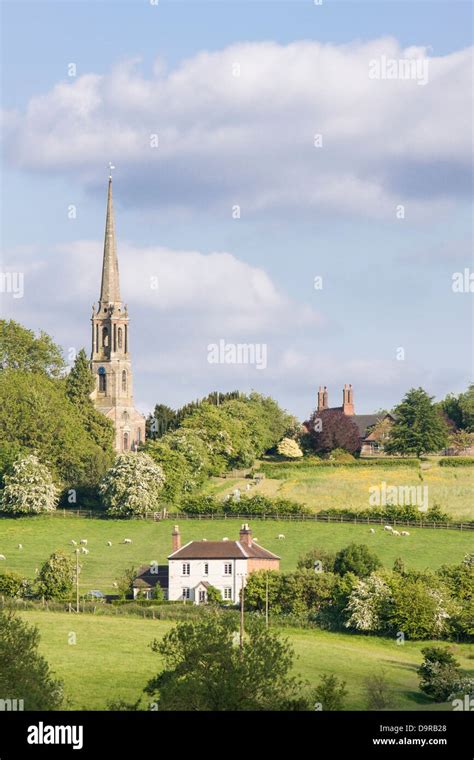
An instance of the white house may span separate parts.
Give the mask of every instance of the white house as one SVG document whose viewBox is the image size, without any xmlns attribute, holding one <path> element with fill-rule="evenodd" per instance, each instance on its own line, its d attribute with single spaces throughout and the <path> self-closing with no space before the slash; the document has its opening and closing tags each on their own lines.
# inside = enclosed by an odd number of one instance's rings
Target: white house
<svg viewBox="0 0 474 760">
<path fill-rule="evenodd" d="M 175 526 L 172 535 L 173 551 L 169 558 L 168 599 L 172 601 L 183 599 L 193 601 L 197 604 L 207 602 L 207 587 L 212 586 L 219 590 L 223 599 L 238 603 L 240 590 L 250 573 L 259 570 L 278 570 L 280 558 L 254 542 L 252 538 L 252 532 L 248 524 L 244 524 L 241 529 L 238 541 L 223 540 L 219 541 L 192 541 L 182 546 L 179 528 Z"/>
</svg>

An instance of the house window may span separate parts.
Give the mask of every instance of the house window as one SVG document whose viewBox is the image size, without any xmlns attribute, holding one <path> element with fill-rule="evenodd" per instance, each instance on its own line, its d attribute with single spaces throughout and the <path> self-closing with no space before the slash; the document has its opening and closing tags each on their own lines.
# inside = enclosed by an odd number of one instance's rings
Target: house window
<svg viewBox="0 0 474 760">
<path fill-rule="evenodd" d="M 190 588 L 188 587 L 186 587 L 182 589 L 182 598 L 185 599 L 190 599 Z"/>
<path fill-rule="evenodd" d="M 182 566 L 182 575 L 190 575 L 190 563 L 183 563 Z"/>
<path fill-rule="evenodd" d="M 204 565 L 204 574 L 207 575 L 209 574 L 209 565 L 210 564 L 206 563 Z"/>
<path fill-rule="evenodd" d="M 230 587 L 225 587 L 223 591 L 223 598 L 226 600 L 231 600 L 232 598 L 232 588 Z"/>
<path fill-rule="evenodd" d="M 224 574 L 227 575 L 232 575 L 232 563 L 225 563 L 224 566 Z"/>
</svg>

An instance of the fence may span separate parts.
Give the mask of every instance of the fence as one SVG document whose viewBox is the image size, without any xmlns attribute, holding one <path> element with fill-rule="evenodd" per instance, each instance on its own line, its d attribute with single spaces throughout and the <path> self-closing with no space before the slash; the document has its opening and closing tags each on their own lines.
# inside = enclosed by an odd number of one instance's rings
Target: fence
<svg viewBox="0 0 474 760">
<path fill-rule="evenodd" d="M 270 515 L 262 514 L 219 513 L 201 514 L 188 514 L 184 512 L 169 512 L 164 513 L 158 512 L 147 512 L 142 515 L 130 519 L 141 519 L 154 521 L 171 520 L 212 520 L 273 521 L 304 522 L 345 523 L 373 525 L 387 525 L 436 529 L 448 529 L 464 531 L 474 531 L 474 522 L 463 523 L 441 522 L 418 520 L 405 520 L 384 518 L 364 517 L 348 514 L 335 515 L 313 514 L 284 515 L 274 514 Z M 104 513 L 92 510 L 60 509 L 50 514 L 56 517 L 84 517 L 94 519 L 112 519 Z"/>
</svg>

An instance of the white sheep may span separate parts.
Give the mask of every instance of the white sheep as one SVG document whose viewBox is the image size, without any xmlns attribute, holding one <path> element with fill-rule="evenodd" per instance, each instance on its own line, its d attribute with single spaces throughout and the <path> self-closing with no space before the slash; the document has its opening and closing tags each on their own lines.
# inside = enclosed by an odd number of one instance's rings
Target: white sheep
<svg viewBox="0 0 474 760">
<path fill-rule="evenodd" d="M 1 554 L 0 555 L 0 560 L 6 560 L 6 559 L 5 555 Z"/>
<path fill-rule="evenodd" d="M 83 547 L 81 550 L 82 554 L 89 554 L 89 550 L 87 548 Z"/>
<path fill-rule="evenodd" d="M 258 543 L 259 541 L 259 539 L 258 538 L 254 538 L 253 541 L 254 542 Z"/>
<path fill-rule="evenodd" d="M 124 539 L 123 543 L 126 544 L 132 544 L 132 540 L 129 538 L 125 538 L 127 539 Z"/>
<path fill-rule="evenodd" d="M 74 540 L 72 540 L 70 541 L 71 545 L 76 546 L 77 546 L 77 542 Z"/>
<path fill-rule="evenodd" d="M 285 539 L 285 535 L 283 534 L 278 534 L 278 537 L 276 538 L 280 539 L 278 540 Z"/>
<path fill-rule="evenodd" d="M 111 547 L 112 546 L 112 542 L 111 541 L 107 541 L 107 546 Z"/>
<path fill-rule="evenodd" d="M 88 542 L 88 540 L 86 539 L 81 539 L 80 542 L 81 545 L 87 546 Z"/>
<path fill-rule="evenodd" d="M 118 588 L 118 584 L 117 582 L 113 582 L 112 585 L 114 588 Z"/>
<path fill-rule="evenodd" d="M 227 537 L 223 537 L 223 539 L 221 540 L 225 541 L 229 541 L 229 538 Z"/>
<path fill-rule="evenodd" d="M 384 528 L 385 531 L 392 532 L 393 530 L 392 526 L 388 525 L 385 525 Z"/>
<path fill-rule="evenodd" d="M 17 548 L 20 550 L 23 549 L 23 545 L 21 544 L 22 543 L 18 544 Z"/>
<path fill-rule="evenodd" d="M 402 531 L 400 535 L 403 536 L 408 536 L 411 534 L 407 531 Z"/>
<path fill-rule="evenodd" d="M 400 536 L 400 532 L 396 530 L 393 530 L 392 533 L 392 535 L 396 536 Z"/>
<path fill-rule="evenodd" d="M 370 532 L 371 534 L 375 534 L 375 529 L 371 528 L 370 527 Z"/>
</svg>

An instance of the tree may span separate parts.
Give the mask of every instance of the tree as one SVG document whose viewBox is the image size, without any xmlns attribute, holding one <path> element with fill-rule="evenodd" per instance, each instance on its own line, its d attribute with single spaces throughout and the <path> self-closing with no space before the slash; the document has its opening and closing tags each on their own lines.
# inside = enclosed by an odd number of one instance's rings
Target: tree
<svg viewBox="0 0 474 760">
<path fill-rule="evenodd" d="M 147 420 L 147 439 L 154 440 L 161 438 L 167 431 L 175 429 L 178 425 L 178 421 L 177 412 L 167 405 L 161 404 L 157 404 L 152 415 L 150 414 Z"/>
<path fill-rule="evenodd" d="M 297 562 L 297 567 L 299 570 L 304 569 L 308 569 L 314 571 L 319 568 L 322 572 L 333 572 L 336 557 L 336 553 L 327 550 L 320 547 L 314 547 L 305 554 L 300 557 Z"/>
<path fill-rule="evenodd" d="M 395 420 L 388 440 L 385 445 L 385 451 L 389 454 L 415 455 L 419 458 L 422 454 L 440 451 L 447 443 L 447 428 L 430 396 L 421 388 L 409 390 L 394 412 Z"/>
<path fill-rule="evenodd" d="M 300 448 L 298 444 L 294 439 L 288 438 L 283 438 L 279 443 L 277 447 L 278 454 L 287 458 L 292 459 L 296 459 L 302 457 L 303 453 Z"/>
<path fill-rule="evenodd" d="M 222 596 L 220 591 L 214 586 L 210 585 L 207 589 L 207 603 L 213 605 L 219 605 L 222 601 Z"/>
<path fill-rule="evenodd" d="M 402 576 L 394 575 L 391 580 L 392 604 L 389 619 L 393 630 L 403 632 L 406 637 L 413 639 L 424 639 L 442 636 L 448 629 L 449 614 L 448 607 L 448 594 L 437 579 L 429 574 L 421 575 L 406 573 Z"/>
<path fill-rule="evenodd" d="M 0 609 L 0 661 L 3 665 L 0 669 L 0 693 L 3 699 L 24 699 L 24 709 L 28 711 L 40 711 L 60 709 L 63 699 L 63 686 L 61 681 L 54 679 L 47 662 L 38 652 L 40 638 L 38 628 L 27 624 L 10 609 Z"/>
<path fill-rule="evenodd" d="M 455 694 L 462 690 L 465 682 L 459 663 L 447 648 L 433 646 L 422 649 L 424 657 L 422 665 L 418 668 L 417 673 L 420 677 L 420 690 L 432 698 L 437 702 L 443 702 L 453 698 Z"/>
<path fill-rule="evenodd" d="M 46 374 L 52 377 L 59 377 L 64 372 L 64 362 L 61 350 L 46 333 L 41 331 L 37 338 L 34 332 L 23 327 L 15 321 L 0 320 L 0 370 L 12 369 L 24 372 L 38 372 Z"/>
<path fill-rule="evenodd" d="M 246 609 L 259 611 L 261 612 L 265 610 L 266 606 L 267 588 L 269 609 L 272 613 L 277 614 L 281 613 L 281 598 L 280 600 L 282 581 L 282 576 L 278 571 L 260 570 L 250 574 L 247 579 L 244 596 Z"/>
<path fill-rule="evenodd" d="M 344 575 L 350 572 L 361 578 L 366 577 L 382 566 L 378 557 L 364 544 L 351 543 L 336 554 L 334 565 L 334 572 L 340 575 Z"/>
<path fill-rule="evenodd" d="M 391 599 L 391 589 L 385 579 L 378 573 L 373 573 L 365 579 L 360 578 L 351 593 L 346 610 L 348 617 L 345 627 L 363 631 L 383 631 L 387 630 Z"/>
<path fill-rule="evenodd" d="M 137 576 L 137 571 L 134 566 L 130 566 L 125 569 L 122 575 L 117 582 L 117 590 L 120 597 L 123 598 L 132 597 L 133 593 L 133 584 Z"/>
<path fill-rule="evenodd" d="M 47 599 L 55 599 L 67 600 L 71 598 L 75 578 L 76 566 L 75 560 L 61 551 L 53 552 L 40 569 L 37 579 L 37 594 Z"/>
<path fill-rule="evenodd" d="M 28 586 L 28 582 L 22 576 L 15 572 L 11 571 L 5 571 L 0 574 L 0 596 L 4 596 L 12 598 L 17 597 L 22 597 Z"/>
<path fill-rule="evenodd" d="M 162 468 L 165 480 L 162 492 L 162 496 L 165 503 L 176 505 L 180 504 L 182 498 L 196 489 L 196 483 L 186 457 L 179 451 L 170 447 L 168 442 L 163 438 L 156 440 L 147 441 L 145 448 L 145 452 Z"/>
<path fill-rule="evenodd" d="M 152 458 L 146 454 L 128 452 L 117 457 L 112 468 L 108 470 L 100 484 L 99 490 L 104 504 L 109 515 L 124 517 L 143 514 L 148 511 L 153 511 L 158 507 L 160 495 L 165 481 L 162 468 L 154 462 Z"/>
<path fill-rule="evenodd" d="M 324 711 L 343 711 L 345 699 L 347 695 L 346 682 L 338 680 L 336 676 L 326 674 L 321 677 L 320 682 L 314 693 L 314 700 L 318 708 Z"/>
<path fill-rule="evenodd" d="M 353 454 L 360 450 L 360 438 L 358 429 L 351 417 L 346 415 L 340 409 L 326 409 L 321 411 L 315 411 L 308 422 L 305 423 L 309 433 L 308 437 L 309 447 L 319 453 L 326 453 L 339 448 Z"/>
<path fill-rule="evenodd" d="M 306 709 L 308 705 L 302 691 L 302 683 L 290 675 L 293 664 L 294 655 L 291 646 L 276 633 L 256 621 L 249 621 L 242 651 L 240 651 L 235 618 L 215 611 L 196 621 L 179 623 L 160 640 L 153 641 L 151 646 L 163 659 L 163 670 L 146 685 L 145 692 L 157 702 L 160 710 L 169 711 L 218 711 L 283 710 Z"/>
<path fill-rule="evenodd" d="M 36 456 L 31 454 L 19 460 L 13 465 L 12 472 L 4 476 L 4 488 L 1 494 L 0 505 L 2 511 L 14 514 L 22 514 L 48 512 L 54 511 L 58 501 L 58 489 L 54 484 L 48 468 L 40 462 Z"/>
<path fill-rule="evenodd" d="M 390 708 L 392 705 L 392 696 L 389 683 L 384 671 L 382 669 L 380 672 L 371 674 L 364 679 L 364 690 L 366 694 L 367 706 L 367 710 L 381 710 Z"/>
<path fill-rule="evenodd" d="M 462 427 L 468 432 L 474 432 L 474 383 L 470 383 L 467 391 L 459 396 L 459 403 L 462 415 Z"/>
</svg>

